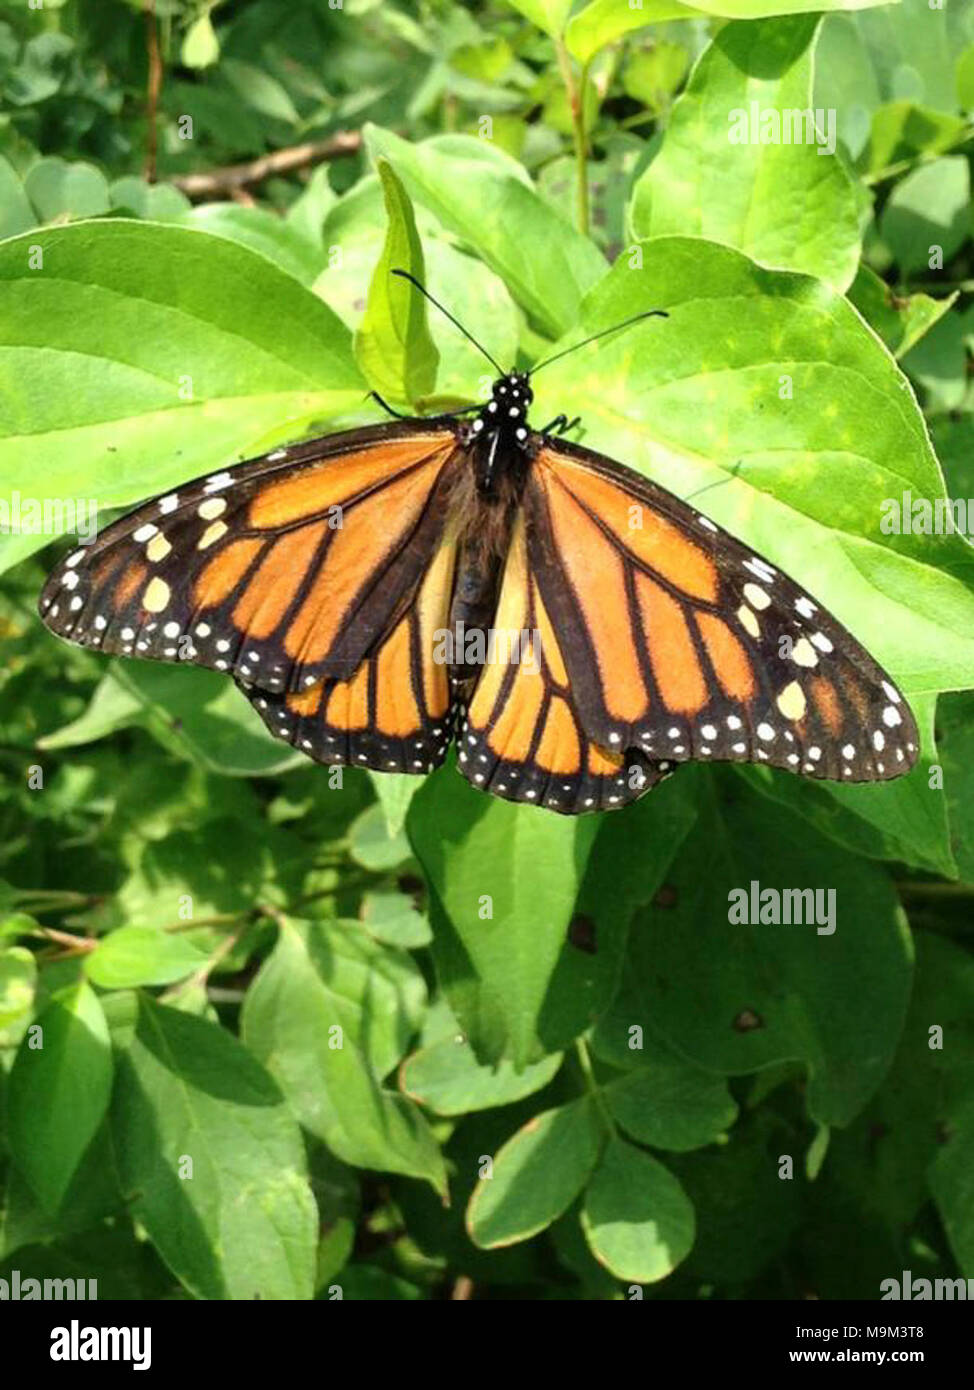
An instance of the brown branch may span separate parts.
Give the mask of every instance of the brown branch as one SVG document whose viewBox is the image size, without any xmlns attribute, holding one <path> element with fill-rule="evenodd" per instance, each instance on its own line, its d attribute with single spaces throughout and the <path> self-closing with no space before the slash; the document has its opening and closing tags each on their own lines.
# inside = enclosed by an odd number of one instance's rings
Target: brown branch
<svg viewBox="0 0 974 1390">
<path fill-rule="evenodd" d="M 352 130 L 338 132 L 328 138 L 282 149 L 246 163 L 173 177 L 168 180 L 191 199 L 202 199 L 215 197 L 232 198 L 247 186 L 260 183 L 272 176 L 288 174 L 333 159 L 358 152 L 362 144 L 361 132 Z"/>
<path fill-rule="evenodd" d="M 148 67 L 146 109 L 147 129 L 147 140 L 144 172 L 145 180 L 153 184 L 156 180 L 157 162 L 157 113 L 163 75 L 163 66 L 159 46 L 158 29 L 155 11 L 155 0 L 145 0 L 144 8 L 147 28 L 146 36 Z"/>
</svg>

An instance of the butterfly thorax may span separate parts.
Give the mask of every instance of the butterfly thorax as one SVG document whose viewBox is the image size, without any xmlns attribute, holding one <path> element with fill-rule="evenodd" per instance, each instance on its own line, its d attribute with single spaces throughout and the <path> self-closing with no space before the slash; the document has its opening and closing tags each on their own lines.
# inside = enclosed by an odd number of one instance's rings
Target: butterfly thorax
<svg viewBox="0 0 974 1390">
<path fill-rule="evenodd" d="M 477 492 L 486 500 L 500 499 L 502 482 L 505 478 L 518 477 L 523 481 L 524 467 L 530 451 L 530 433 L 527 423 L 527 413 L 533 398 L 527 374 L 512 372 L 493 383 L 491 399 L 470 425 L 464 427 L 461 441 L 471 449 Z"/>
</svg>

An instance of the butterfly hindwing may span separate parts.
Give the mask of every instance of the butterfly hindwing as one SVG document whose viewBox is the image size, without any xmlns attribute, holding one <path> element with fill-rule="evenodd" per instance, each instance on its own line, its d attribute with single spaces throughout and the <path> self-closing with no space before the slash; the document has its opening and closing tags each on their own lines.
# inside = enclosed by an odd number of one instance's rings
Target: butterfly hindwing
<svg viewBox="0 0 974 1390">
<path fill-rule="evenodd" d="M 50 576 L 39 600 L 42 617 L 52 631 L 75 642 L 115 654 L 196 663 L 231 673 L 270 691 L 303 690 L 327 677 L 348 678 L 389 626 L 404 598 L 413 590 L 441 536 L 446 518 L 446 484 L 457 449 L 452 429 L 417 423 L 374 426 L 281 450 L 186 485 L 148 503 L 107 528 L 90 546 L 74 551 Z"/>
<path fill-rule="evenodd" d="M 605 747 L 623 753 L 639 748 L 651 761 L 722 760 L 763 763 L 808 775 L 850 781 L 885 780 L 908 770 L 917 756 L 918 735 L 909 707 L 890 679 L 844 628 L 786 576 L 680 500 L 619 465 L 577 446 L 544 440 L 538 449 L 524 494 L 529 570 L 551 615 L 586 733 Z"/>
<path fill-rule="evenodd" d="M 328 679 L 301 691 L 267 692 L 247 682 L 237 681 L 272 733 L 319 762 L 371 768 L 375 770 L 415 774 L 429 772 L 442 763 L 453 735 L 454 724 L 447 664 L 436 661 L 436 634 L 447 627 L 456 556 L 455 544 L 445 539 L 439 546 L 413 595 L 384 639 L 348 680 Z"/>
<path fill-rule="evenodd" d="M 619 807 L 643 794 L 666 774 L 666 765 L 659 767 L 636 750 L 628 759 L 586 737 L 562 654 L 562 648 L 528 567 L 525 523 L 520 517 L 515 523 L 501 584 L 493 630 L 495 647 L 478 680 L 457 732 L 459 769 L 475 787 L 509 800 L 525 802 L 569 814 Z"/>
</svg>

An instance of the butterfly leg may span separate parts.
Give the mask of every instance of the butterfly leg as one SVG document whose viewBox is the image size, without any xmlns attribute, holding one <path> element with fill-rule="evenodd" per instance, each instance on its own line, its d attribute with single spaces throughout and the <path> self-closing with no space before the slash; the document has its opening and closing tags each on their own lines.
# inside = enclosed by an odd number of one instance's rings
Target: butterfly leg
<svg viewBox="0 0 974 1390">
<path fill-rule="evenodd" d="M 482 405 L 478 403 L 447 412 L 443 412 L 436 416 L 430 417 L 424 417 L 433 420 L 449 419 L 483 409 Z M 375 399 L 380 406 L 392 417 L 398 419 L 412 419 L 412 416 L 399 412 L 389 405 L 379 393 L 373 390 L 369 393 L 369 397 Z"/>
<path fill-rule="evenodd" d="M 545 427 L 540 432 L 543 438 L 547 438 L 553 430 L 558 434 L 564 434 L 580 423 L 580 416 L 577 416 L 570 420 L 564 413 L 556 417 Z"/>
</svg>

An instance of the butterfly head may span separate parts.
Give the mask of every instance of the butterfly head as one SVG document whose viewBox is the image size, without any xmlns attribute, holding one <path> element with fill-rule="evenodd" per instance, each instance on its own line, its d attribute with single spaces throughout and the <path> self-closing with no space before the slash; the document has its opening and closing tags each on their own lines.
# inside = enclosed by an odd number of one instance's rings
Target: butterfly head
<svg viewBox="0 0 974 1390">
<path fill-rule="evenodd" d="M 467 441 L 472 447 L 478 490 L 484 498 L 497 497 L 499 484 L 503 476 L 518 466 L 529 448 L 530 432 L 527 423 L 527 414 L 533 398 L 527 373 L 512 371 L 494 382 L 490 399 L 470 426 Z"/>
</svg>

